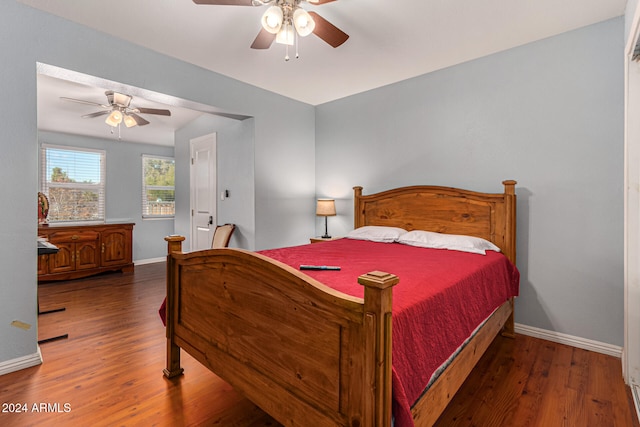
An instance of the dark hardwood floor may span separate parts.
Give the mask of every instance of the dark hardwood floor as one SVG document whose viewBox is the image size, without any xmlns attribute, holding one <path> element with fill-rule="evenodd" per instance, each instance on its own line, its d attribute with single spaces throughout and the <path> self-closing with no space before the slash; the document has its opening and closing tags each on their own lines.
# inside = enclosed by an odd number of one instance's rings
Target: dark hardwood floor
<svg viewBox="0 0 640 427">
<path fill-rule="evenodd" d="M 135 274 L 110 274 L 84 279 L 40 285 L 40 307 L 43 311 L 65 306 L 65 311 L 42 315 L 39 319 L 39 338 L 43 339 L 67 333 L 69 338 L 40 344 L 44 361 L 42 365 L 0 376 L 0 390 L 3 409 L 14 412 L 0 412 L 0 426 L 280 426 L 276 422 L 183 352 L 184 375 L 171 381 L 163 377 L 165 350 L 164 330 L 157 313 L 164 295 L 164 264 L 136 266 Z M 438 422 L 436 426 L 638 426 L 629 390 L 623 383 L 619 359 L 529 337 L 519 335 L 514 339 L 498 337 Z"/>
</svg>

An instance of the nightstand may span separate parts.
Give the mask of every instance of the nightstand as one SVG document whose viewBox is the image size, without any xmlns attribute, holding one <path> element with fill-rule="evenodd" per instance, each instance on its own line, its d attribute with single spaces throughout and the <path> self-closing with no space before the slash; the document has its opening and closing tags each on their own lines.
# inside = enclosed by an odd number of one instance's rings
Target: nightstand
<svg viewBox="0 0 640 427">
<path fill-rule="evenodd" d="M 339 237 L 332 237 L 328 238 L 316 237 L 312 237 L 314 238 L 310 238 L 310 243 L 316 243 L 334 240 L 341 238 Z"/>
</svg>

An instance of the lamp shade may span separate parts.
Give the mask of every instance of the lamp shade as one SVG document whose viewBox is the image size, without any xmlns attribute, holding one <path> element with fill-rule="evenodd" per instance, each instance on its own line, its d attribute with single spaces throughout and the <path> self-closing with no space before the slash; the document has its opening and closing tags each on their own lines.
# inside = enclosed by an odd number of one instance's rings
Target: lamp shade
<svg viewBox="0 0 640 427">
<path fill-rule="evenodd" d="M 282 25 L 279 31 L 276 36 L 276 43 L 288 45 L 294 45 L 294 29 L 290 22 L 291 21 L 285 21 Z"/>
<path fill-rule="evenodd" d="M 297 8 L 293 14 L 293 22 L 296 29 L 299 35 L 303 37 L 307 36 L 313 32 L 315 28 L 315 23 L 310 15 L 305 10 L 301 8 Z"/>
<path fill-rule="evenodd" d="M 118 110 L 113 110 L 106 119 L 105 123 L 113 127 L 117 127 L 122 121 L 123 119 L 123 114 Z"/>
<path fill-rule="evenodd" d="M 283 12 L 281 8 L 277 6 L 272 6 L 267 9 L 263 15 L 262 20 L 262 25 L 265 30 L 273 34 L 277 34 L 279 32 L 283 22 Z"/>
<path fill-rule="evenodd" d="M 318 199 L 317 201 L 316 216 L 335 216 L 336 214 L 335 203 L 334 199 Z"/>
<path fill-rule="evenodd" d="M 125 114 L 124 116 L 124 120 L 123 120 L 127 128 L 131 127 L 136 126 L 137 124 L 136 120 L 131 116 Z"/>
</svg>

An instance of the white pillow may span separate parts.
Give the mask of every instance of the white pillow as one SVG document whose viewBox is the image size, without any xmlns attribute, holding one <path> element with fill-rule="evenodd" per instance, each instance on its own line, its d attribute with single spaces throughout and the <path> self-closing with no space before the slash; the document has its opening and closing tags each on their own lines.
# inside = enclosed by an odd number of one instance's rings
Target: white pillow
<svg viewBox="0 0 640 427">
<path fill-rule="evenodd" d="M 455 250 L 486 255 L 486 250 L 492 250 L 500 253 L 500 248 L 488 241 L 481 238 L 463 235 L 446 234 L 419 230 L 415 230 L 403 234 L 398 240 L 399 243 L 413 246 L 429 248 Z"/>
<path fill-rule="evenodd" d="M 406 230 L 397 227 L 375 226 L 362 226 L 350 232 L 346 235 L 346 238 L 360 240 L 367 240 L 375 242 L 389 243 L 398 241 L 399 237 L 407 232 Z"/>
</svg>

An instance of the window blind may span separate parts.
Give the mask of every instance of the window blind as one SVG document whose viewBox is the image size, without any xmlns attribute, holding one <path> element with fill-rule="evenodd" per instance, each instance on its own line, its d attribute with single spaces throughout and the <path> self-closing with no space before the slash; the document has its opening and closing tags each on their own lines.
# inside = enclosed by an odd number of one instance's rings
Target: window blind
<svg viewBox="0 0 640 427">
<path fill-rule="evenodd" d="M 106 154 L 104 150 L 95 150 L 80 148 L 58 146 L 43 144 L 41 150 L 41 191 L 49 198 L 49 207 L 48 222 L 80 222 L 89 221 L 93 222 L 105 220 L 105 192 Z"/>
</svg>

